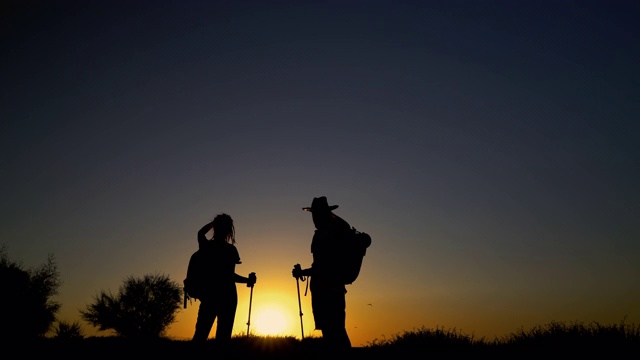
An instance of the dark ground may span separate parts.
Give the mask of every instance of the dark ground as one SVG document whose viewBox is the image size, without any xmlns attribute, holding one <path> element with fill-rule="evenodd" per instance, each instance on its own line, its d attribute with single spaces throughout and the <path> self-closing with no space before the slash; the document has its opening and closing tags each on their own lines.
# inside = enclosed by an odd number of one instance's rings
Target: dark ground
<svg viewBox="0 0 640 360">
<path fill-rule="evenodd" d="M 89 360 L 97 358 L 111 358 L 117 360 L 122 357 L 143 356 L 145 360 L 162 359 L 188 360 L 196 358 L 242 360 L 249 359 L 309 360 L 318 359 L 388 359 L 399 360 L 407 358 L 417 358 L 421 359 L 432 358 L 469 358 L 488 357 L 492 359 L 533 358 L 539 359 L 544 356 L 603 356 L 608 359 L 614 356 L 637 357 L 640 353 L 640 349 L 637 345 L 609 346 L 592 346 L 585 344 L 566 346 L 556 344 L 552 345 L 504 346 L 493 347 L 447 348 L 430 346 L 406 347 L 391 346 L 355 347 L 346 353 L 338 354 L 327 353 L 318 339 L 300 341 L 293 338 L 250 338 L 234 339 L 226 351 L 221 350 L 213 340 L 199 346 L 190 342 L 163 339 L 150 341 L 132 340 L 108 337 L 90 337 L 90 338 L 70 340 L 42 339 L 32 342 L 9 342 L 2 346 L 5 353 L 11 354 L 13 358 L 28 358 L 39 357 Z"/>
</svg>

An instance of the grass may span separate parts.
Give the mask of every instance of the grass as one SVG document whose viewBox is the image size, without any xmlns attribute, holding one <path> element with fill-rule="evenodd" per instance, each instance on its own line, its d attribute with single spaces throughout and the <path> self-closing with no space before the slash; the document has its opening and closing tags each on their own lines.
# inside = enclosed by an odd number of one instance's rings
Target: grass
<svg viewBox="0 0 640 360">
<path fill-rule="evenodd" d="M 598 353 L 607 355 L 620 354 L 630 352 L 638 354 L 640 350 L 640 325 L 627 324 L 623 322 L 618 324 L 602 325 L 596 322 L 586 324 L 579 322 L 570 323 L 554 322 L 527 330 L 521 329 L 506 336 L 490 340 L 483 338 L 476 339 L 473 335 L 468 335 L 454 329 L 434 328 L 436 329 L 421 328 L 395 335 L 387 340 L 374 340 L 366 347 L 396 353 L 400 352 L 415 353 L 445 352 L 508 354 L 520 354 L 524 355 L 537 354 L 553 354 L 558 351 L 587 355 Z"/>
<path fill-rule="evenodd" d="M 594 322 L 587 324 L 554 322 L 527 330 L 521 329 L 506 336 L 490 340 L 463 333 L 455 329 L 431 328 L 422 327 L 394 335 L 388 339 L 375 339 L 364 346 L 352 349 L 352 358 L 369 357 L 396 358 L 405 356 L 426 355 L 462 354 L 470 356 L 532 356 L 568 354 L 578 356 L 592 356 L 596 354 L 610 356 L 640 353 L 640 325 L 623 323 L 604 325 Z M 233 337 L 226 356 L 215 356 L 220 352 L 214 339 L 199 346 L 185 340 L 174 340 L 163 338 L 144 341 L 112 337 L 59 337 L 39 339 L 35 344 L 21 345 L 21 356 L 51 356 L 60 355 L 66 358 L 84 358 L 131 355 L 141 355 L 161 358 L 201 356 L 237 359 L 308 359 L 323 358 L 322 338 L 310 337 L 301 340 L 291 336 L 244 336 L 238 335 Z"/>
</svg>

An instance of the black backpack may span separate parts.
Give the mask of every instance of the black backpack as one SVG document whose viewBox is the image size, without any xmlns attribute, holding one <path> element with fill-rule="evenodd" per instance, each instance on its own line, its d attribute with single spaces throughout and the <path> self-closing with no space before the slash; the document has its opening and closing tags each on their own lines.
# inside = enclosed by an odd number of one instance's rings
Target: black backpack
<svg viewBox="0 0 640 360">
<path fill-rule="evenodd" d="M 359 275 L 363 260 L 367 249 L 371 244 L 372 240 L 370 235 L 364 232 L 359 231 L 352 227 L 344 241 L 344 261 L 342 273 L 343 277 L 343 283 L 346 285 L 351 284 L 356 280 Z"/>
<path fill-rule="evenodd" d="M 205 292 L 207 279 L 206 272 L 206 262 L 204 250 L 198 250 L 191 255 L 188 265 L 187 276 L 183 282 L 184 286 L 184 308 L 187 308 L 187 300 L 191 299 L 201 299 L 204 292 Z"/>
</svg>

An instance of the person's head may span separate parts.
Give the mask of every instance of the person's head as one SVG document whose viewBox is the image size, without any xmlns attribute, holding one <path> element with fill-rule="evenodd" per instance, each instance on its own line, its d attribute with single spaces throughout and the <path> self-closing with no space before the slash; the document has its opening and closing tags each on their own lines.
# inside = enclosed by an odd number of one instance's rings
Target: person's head
<svg viewBox="0 0 640 360">
<path fill-rule="evenodd" d="M 213 238 L 223 240 L 232 244 L 235 244 L 235 230 L 232 218 L 228 214 L 222 213 L 214 217 L 213 224 Z"/>
<path fill-rule="evenodd" d="M 328 199 L 324 196 L 314 198 L 312 202 L 311 207 L 304 207 L 303 210 L 307 211 L 312 213 L 312 217 L 315 227 L 318 229 L 324 228 L 330 224 L 331 220 L 335 216 L 331 211 L 339 207 L 338 205 L 333 205 L 329 206 L 327 200 Z"/>
</svg>

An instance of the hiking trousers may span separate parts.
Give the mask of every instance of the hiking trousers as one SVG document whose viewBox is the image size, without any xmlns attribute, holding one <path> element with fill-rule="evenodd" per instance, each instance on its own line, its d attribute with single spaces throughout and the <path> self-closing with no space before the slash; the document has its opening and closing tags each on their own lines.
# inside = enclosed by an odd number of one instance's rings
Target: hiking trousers
<svg viewBox="0 0 640 360">
<path fill-rule="evenodd" d="M 311 292 L 312 308 L 314 319 L 316 329 L 321 330 L 322 334 L 323 342 L 328 350 L 341 350 L 351 348 L 351 343 L 346 328 L 346 290 L 343 284 L 339 286 L 319 287 L 317 286 L 313 287 Z"/>
<path fill-rule="evenodd" d="M 208 338 L 214 323 L 217 318 L 217 322 L 215 338 L 217 342 L 222 343 L 228 342 L 231 339 L 237 305 L 237 295 L 225 301 L 218 299 L 203 300 L 200 304 L 195 328 L 195 332 L 192 340 L 195 342 L 205 342 Z"/>
</svg>

